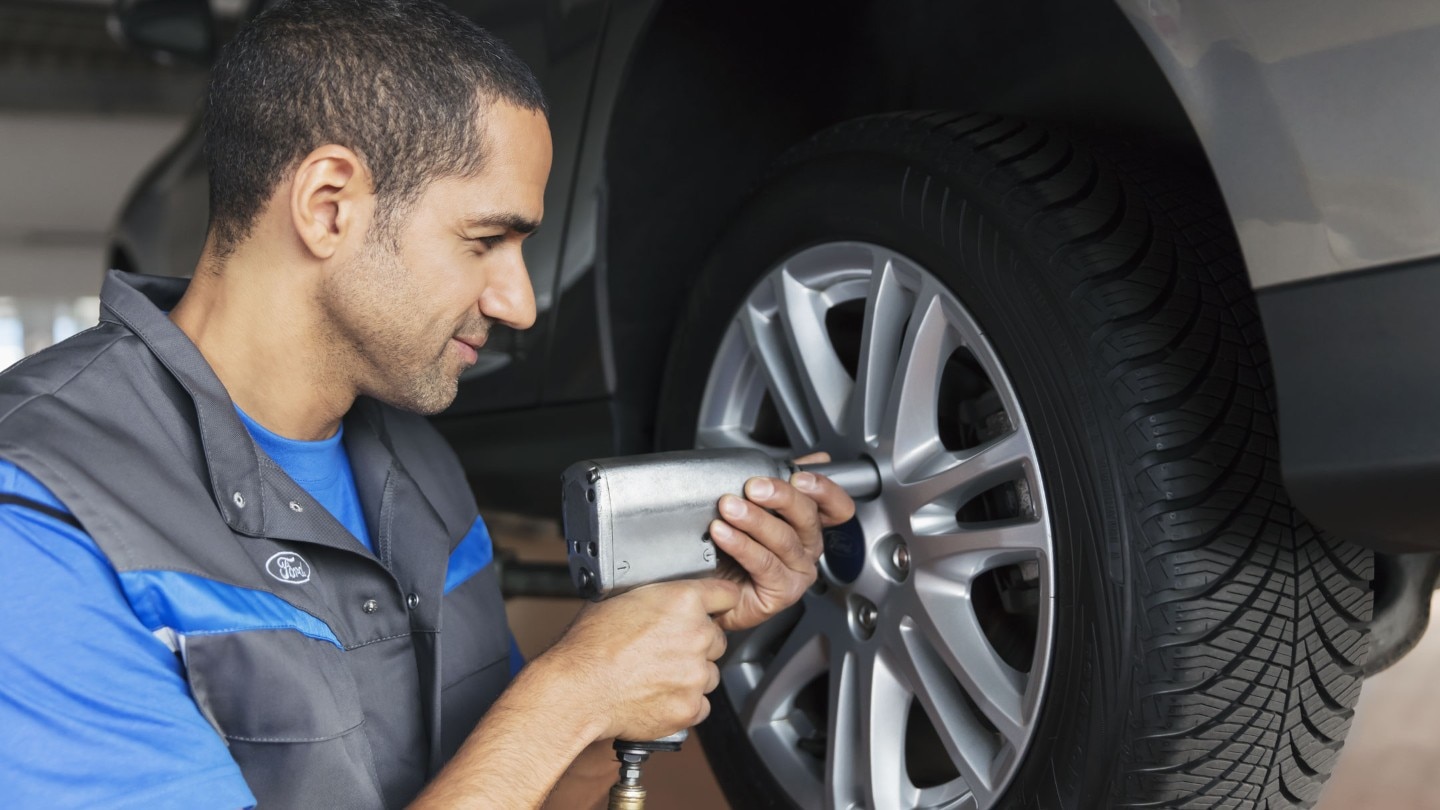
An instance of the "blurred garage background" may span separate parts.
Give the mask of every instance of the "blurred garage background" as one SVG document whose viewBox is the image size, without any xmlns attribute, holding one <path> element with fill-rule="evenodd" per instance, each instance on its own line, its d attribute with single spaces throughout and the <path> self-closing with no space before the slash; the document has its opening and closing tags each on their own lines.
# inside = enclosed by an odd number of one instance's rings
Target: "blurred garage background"
<svg viewBox="0 0 1440 810">
<path fill-rule="evenodd" d="M 133 183 L 193 119 L 206 75 L 199 65 L 162 65 L 118 45 L 107 29 L 108 2 L 101 0 L 0 0 L 0 368 L 94 324 L 98 316 L 98 289 L 107 257 L 107 232 Z M 1433 632 L 1399 665 L 1366 683 L 1349 743 L 1320 806 L 1325 810 L 1439 808 L 1440 795 L 1428 781 L 1440 767 L 1440 703 L 1435 698 L 1440 672 L 1440 634 Z M 653 807 L 685 806 L 690 810 L 726 807 L 694 741 L 678 758 L 662 758 L 650 771 Z M 527 655 L 537 655 L 561 631 L 578 604 L 565 600 L 516 599 L 510 602 L 511 619 Z M 490 516 L 497 539 L 524 559 L 555 559 L 563 546 L 553 524 L 500 515 Z M 221 0 L 214 8 L 222 24 L 234 26 L 245 0 Z"/>
</svg>

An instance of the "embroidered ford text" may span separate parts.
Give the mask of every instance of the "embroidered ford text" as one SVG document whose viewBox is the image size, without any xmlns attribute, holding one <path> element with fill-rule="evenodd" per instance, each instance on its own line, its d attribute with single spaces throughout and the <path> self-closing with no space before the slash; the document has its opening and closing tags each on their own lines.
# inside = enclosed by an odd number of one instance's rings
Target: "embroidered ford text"
<svg viewBox="0 0 1440 810">
<path fill-rule="evenodd" d="M 302 584 L 309 581 L 311 574 L 310 565 L 297 553 L 288 551 L 275 553 L 267 560 L 266 569 L 272 577 L 284 583 L 291 584 Z"/>
</svg>

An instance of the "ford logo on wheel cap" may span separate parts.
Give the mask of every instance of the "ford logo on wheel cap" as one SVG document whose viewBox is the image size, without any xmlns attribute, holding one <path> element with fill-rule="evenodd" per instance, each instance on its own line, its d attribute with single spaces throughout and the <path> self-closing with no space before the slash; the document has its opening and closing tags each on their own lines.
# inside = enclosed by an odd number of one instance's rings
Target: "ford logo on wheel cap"
<svg viewBox="0 0 1440 810">
<path fill-rule="evenodd" d="M 288 551 L 275 553 L 267 560 L 266 567 L 268 573 L 278 581 L 289 584 L 302 584 L 308 582 L 311 576 L 311 569 L 309 563 L 297 553 Z"/>
<path fill-rule="evenodd" d="M 864 565 L 865 551 L 865 537 L 857 518 L 853 518 L 845 523 L 825 529 L 823 533 L 825 563 L 832 575 L 842 583 L 851 583 L 858 577 Z"/>
</svg>

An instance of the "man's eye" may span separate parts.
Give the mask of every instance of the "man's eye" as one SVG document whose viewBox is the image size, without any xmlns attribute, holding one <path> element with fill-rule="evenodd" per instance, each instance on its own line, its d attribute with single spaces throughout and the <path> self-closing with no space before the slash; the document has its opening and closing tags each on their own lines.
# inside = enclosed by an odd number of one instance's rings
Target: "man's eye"
<svg viewBox="0 0 1440 810">
<path fill-rule="evenodd" d="M 505 235 L 499 235 L 474 238 L 470 240 L 473 243 L 478 243 L 484 246 L 485 250 L 491 249 L 499 245 L 505 241 Z"/>
</svg>

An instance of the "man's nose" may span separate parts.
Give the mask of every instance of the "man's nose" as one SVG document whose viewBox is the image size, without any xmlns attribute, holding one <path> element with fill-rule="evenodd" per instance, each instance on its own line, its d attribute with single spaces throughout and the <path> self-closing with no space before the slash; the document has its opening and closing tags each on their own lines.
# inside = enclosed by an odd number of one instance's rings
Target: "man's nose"
<svg viewBox="0 0 1440 810">
<path fill-rule="evenodd" d="M 494 320 L 516 329 L 527 329 L 533 325 L 536 319 L 536 307 L 534 293 L 522 251 L 518 249 L 504 251 L 502 256 L 498 256 L 490 282 L 482 293 L 479 303 L 481 313 Z"/>
</svg>

